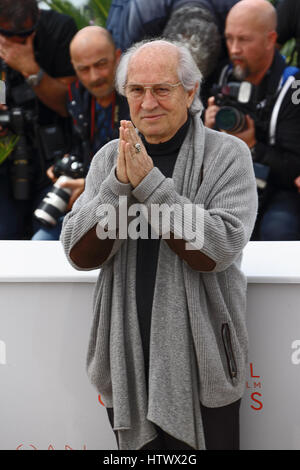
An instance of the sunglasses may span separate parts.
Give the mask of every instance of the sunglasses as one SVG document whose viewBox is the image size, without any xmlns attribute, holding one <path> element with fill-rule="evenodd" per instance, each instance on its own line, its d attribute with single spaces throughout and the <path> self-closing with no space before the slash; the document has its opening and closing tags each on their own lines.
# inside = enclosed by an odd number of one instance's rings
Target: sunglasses
<svg viewBox="0 0 300 470">
<path fill-rule="evenodd" d="M 6 37 L 11 37 L 15 36 L 22 37 L 24 38 L 30 36 L 36 29 L 38 24 L 38 20 L 32 28 L 20 31 L 17 31 L 7 30 L 0 27 L 0 34 Z"/>
</svg>

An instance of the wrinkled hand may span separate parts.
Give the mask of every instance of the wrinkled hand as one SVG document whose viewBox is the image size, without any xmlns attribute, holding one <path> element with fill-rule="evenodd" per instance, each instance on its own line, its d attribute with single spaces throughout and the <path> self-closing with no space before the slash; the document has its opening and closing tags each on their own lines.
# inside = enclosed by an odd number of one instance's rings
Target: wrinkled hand
<svg viewBox="0 0 300 470">
<path fill-rule="evenodd" d="M 35 32 L 26 39 L 25 44 L 16 43 L 2 35 L 0 35 L 0 56 L 6 63 L 10 67 L 26 76 L 33 74 L 38 72 L 39 66 L 35 60 L 33 43 Z"/>
<path fill-rule="evenodd" d="M 130 182 L 134 188 L 139 185 L 142 180 L 147 176 L 154 166 L 152 159 L 147 153 L 147 152 L 131 121 L 121 121 L 120 135 L 119 154 L 117 164 L 117 177 L 122 183 Z M 141 147 L 141 151 L 138 153 L 134 145 L 138 143 Z"/>
<path fill-rule="evenodd" d="M 300 193 L 300 176 L 298 176 L 295 180 L 294 182 L 297 188 L 299 193 Z"/>
<path fill-rule="evenodd" d="M 208 100 L 207 107 L 204 118 L 204 123 L 206 127 L 213 129 L 215 125 L 215 119 L 216 115 L 220 108 L 216 105 L 215 104 L 215 97 L 210 97 Z"/>
<path fill-rule="evenodd" d="M 71 196 L 69 202 L 67 209 L 68 211 L 71 210 L 74 203 L 84 190 L 85 184 L 85 179 L 83 178 L 77 178 L 79 179 L 74 179 L 66 181 L 60 184 L 61 189 L 62 188 L 68 188 L 72 190 Z"/>
<path fill-rule="evenodd" d="M 127 184 L 129 183 L 129 179 L 127 175 L 126 167 L 125 154 L 125 140 L 124 133 L 125 129 L 124 124 L 127 121 L 121 121 L 119 131 L 120 132 L 119 139 L 118 155 L 117 164 L 116 175 L 118 180 L 122 183 Z"/>
<path fill-rule="evenodd" d="M 250 148 L 254 147 L 256 143 L 255 130 L 255 124 L 253 119 L 248 115 L 246 115 L 246 129 L 238 133 L 233 133 L 227 132 L 227 133 L 239 138 L 245 142 L 248 146 Z"/>
</svg>

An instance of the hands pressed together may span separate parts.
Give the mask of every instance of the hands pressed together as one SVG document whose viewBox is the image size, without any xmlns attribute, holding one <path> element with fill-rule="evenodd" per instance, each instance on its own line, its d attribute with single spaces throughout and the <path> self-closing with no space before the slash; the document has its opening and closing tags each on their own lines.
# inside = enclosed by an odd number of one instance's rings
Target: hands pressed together
<svg viewBox="0 0 300 470">
<path fill-rule="evenodd" d="M 116 174 L 117 177 L 120 182 L 125 184 L 130 183 L 134 188 L 139 185 L 142 180 L 147 176 L 154 166 L 151 157 L 148 155 L 146 150 L 131 121 L 122 120 L 120 124 L 120 136 L 118 154 Z M 135 147 L 136 143 L 140 145 L 140 151 Z"/>
</svg>

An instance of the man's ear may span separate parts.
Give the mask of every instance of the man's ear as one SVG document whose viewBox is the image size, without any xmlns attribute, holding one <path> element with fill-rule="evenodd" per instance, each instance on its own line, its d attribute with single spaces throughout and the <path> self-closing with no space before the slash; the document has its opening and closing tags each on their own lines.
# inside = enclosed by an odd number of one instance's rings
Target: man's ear
<svg viewBox="0 0 300 470">
<path fill-rule="evenodd" d="M 272 31 L 268 33 L 269 44 L 272 48 L 276 45 L 277 41 L 278 35 L 276 31 Z"/>
<path fill-rule="evenodd" d="M 117 49 L 116 49 L 115 53 L 116 63 L 118 64 L 120 60 L 122 53 L 121 49 L 119 48 Z"/>
<path fill-rule="evenodd" d="M 195 94 L 198 92 L 199 87 L 199 83 L 196 83 L 193 89 L 187 91 L 188 95 L 188 99 L 187 104 L 188 104 L 188 108 L 190 107 L 194 99 Z"/>
</svg>

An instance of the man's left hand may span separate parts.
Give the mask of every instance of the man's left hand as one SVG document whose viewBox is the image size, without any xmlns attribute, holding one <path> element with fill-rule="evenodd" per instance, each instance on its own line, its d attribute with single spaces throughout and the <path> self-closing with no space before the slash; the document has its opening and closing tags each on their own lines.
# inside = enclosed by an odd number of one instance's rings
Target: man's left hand
<svg viewBox="0 0 300 470">
<path fill-rule="evenodd" d="M 248 115 L 246 115 L 246 129 L 238 133 L 234 133 L 226 132 L 237 137 L 244 141 L 248 146 L 250 148 L 254 147 L 256 143 L 255 130 L 255 124 L 253 119 Z"/>
<path fill-rule="evenodd" d="M 16 43 L 0 34 L 0 57 L 5 61 L 8 66 L 17 71 L 21 73 L 26 77 L 33 74 L 37 73 L 40 68 L 35 59 L 33 43 L 35 34 L 34 32 L 32 35 L 28 37 L 24 43 Z"/>
<path fill-rule="evenodd" d="M 154 166 L 153 162 L 151 158 L 148 154 L 140 138 L 137 134 L 133 125 L 130 121 L 122 121 L 124 129 L 124 133 L 123 133 L 125 144 L 124 149 L 125 153 L 126 169 L 128 178 L 131 184 L 134 188 L 139 185 L 142 180 L 147 176 Z M 139 144 L 141 150 L 138 152 L 134 145 Z"/>
<path fill-rule="evenodd" d="M 62 187 L 71 189 L 72 191 L 67 209 L 68 211 L 71 210 L 74 203 L 84 190 L 85 186 L 85 179 L 83 178 L 77 178 L 79 179 L 74 179 L 63 182 L 60 186 Z"/>
</svg>

